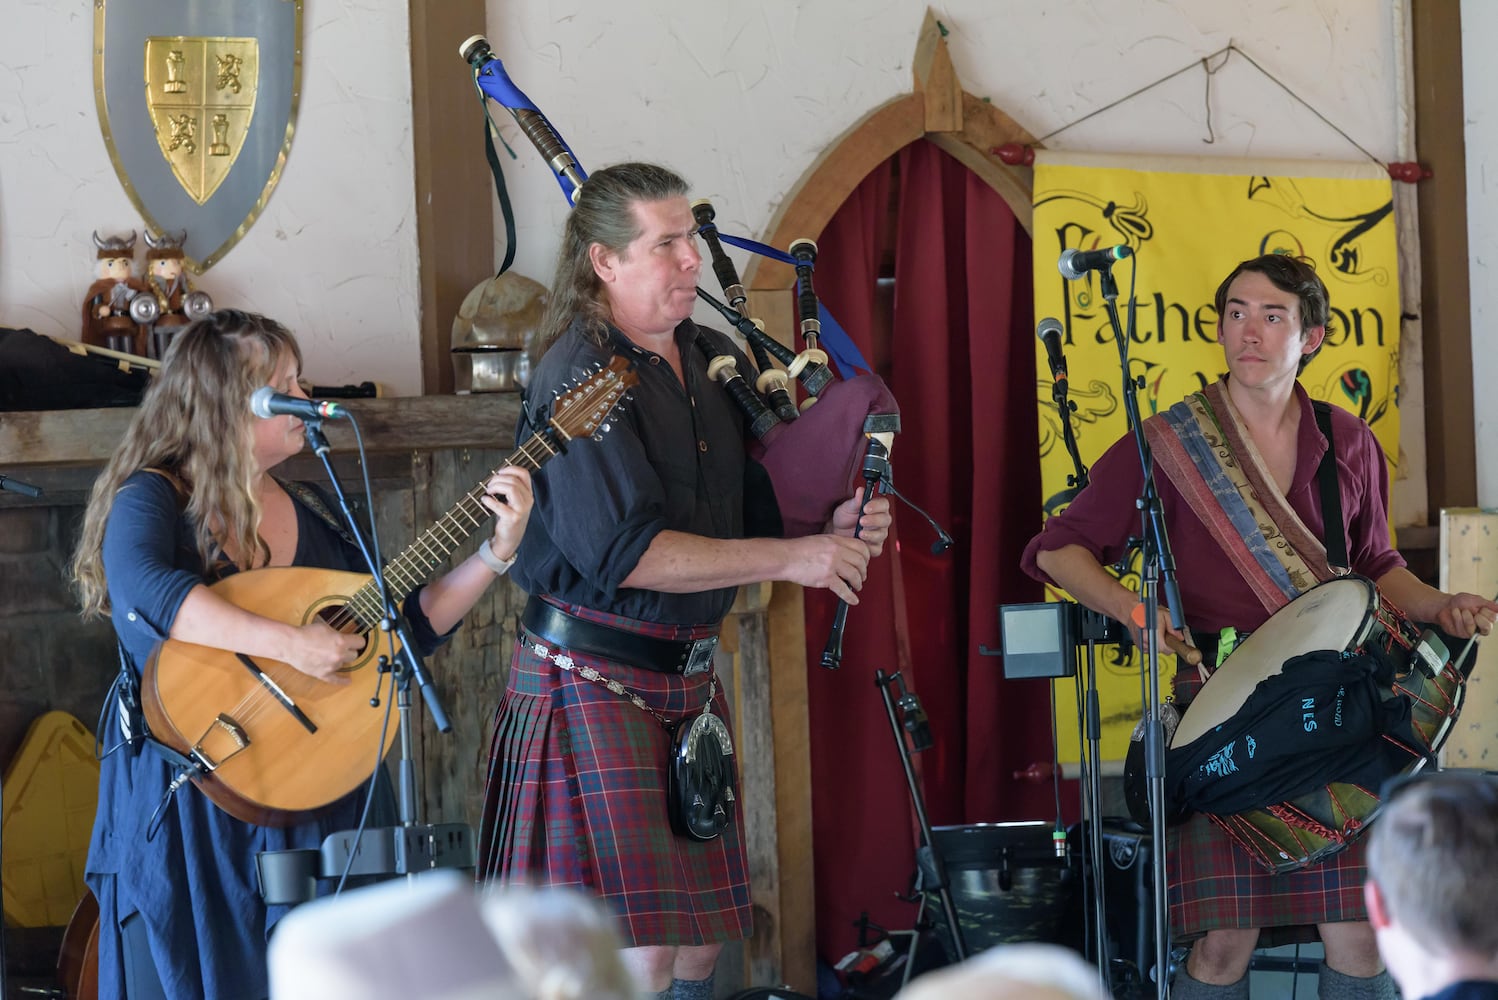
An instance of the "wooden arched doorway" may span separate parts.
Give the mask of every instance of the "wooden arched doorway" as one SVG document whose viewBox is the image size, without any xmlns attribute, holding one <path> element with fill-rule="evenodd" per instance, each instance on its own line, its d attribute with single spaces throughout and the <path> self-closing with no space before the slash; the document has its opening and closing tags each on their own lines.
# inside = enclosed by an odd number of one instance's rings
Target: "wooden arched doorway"
<svg viewBox="0 0 1498 1000">
<path fill-rule="evenodd" d="M 774 805 L 774 832 L 751 823 L 749 836 L 757 915 L 770 918 L 767 940 L 758 927 L 747 961 L 760 970 L 776 969 L 778 980 L 810 992 L 815 986 L 815 948 L 805 613 L 801 588 L 778 584 L 769 590 L 764 685 L 739 687 L 739 723 L 769 722 L 773 735 L 745 736 L 771 759 L 755 759 L 747 750 L 740 762 L 747 781 L 761 786 L 761 803 Z M 928 10 L 915 48 L 913 91 L 871 111 L 827 149 L 795 185 L 768 226 L 762 241 L 783 248 L 798 237 L 818 238 L 839 208 L 869 174 L 905 147 L 924 138 L 963 164 L 1002 198 L 1027 233 L 1031 231 L 1032 170 L 1004 164 L 993 151 L 1005 143 L 1033 145 L 1034 139 L 1003 111 L 961 89 L 937 19 Z M 780 263 L 756 257 L 744 274 L 752 314 L 765 320 L 768 330 L 788 332 L 795 329 L 794 270 Z"/>
</svg>

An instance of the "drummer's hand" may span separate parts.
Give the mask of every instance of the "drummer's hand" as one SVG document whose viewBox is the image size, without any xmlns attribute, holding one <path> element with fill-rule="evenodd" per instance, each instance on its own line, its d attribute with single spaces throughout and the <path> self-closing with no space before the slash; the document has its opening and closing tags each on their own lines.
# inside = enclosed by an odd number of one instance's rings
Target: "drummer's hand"
<svg viewBox="0 0 1498 1000">
<path fill-rule="evenodd" d="M 1161 653 L 1173 653 L 1182 658 L 1187 665 L 1196 666 L 1202 662 L 1202 653 L 1192 644 L 1185 630 L 1174 628 L 1171 624 L 1169 608 L 1162 606 L 1157 611 L 1156 642 Z M 1144 615 L 1144 604 L 1135 604 L 1129 627 L 1130 635 L 1143 655 L 1146 650 L 1146 637 L 1142 627 Z"/>
<path fill-rule="evenodd" d="M 853 496 L 834 509 L 830 524 L 831 533 L 852 538 L 856 524 L 862 528 L 857 537 L 869 547 L 871 557 L 876 557 L 881 553 L 893 520 L 888 497 L 877 496 L 868 502 L 860 519 L 859 510 L 865 487 L 858 487 Z"/>
<path fill-rule="evenodd" d="M 1475 634 L 1490 635 L 1498 615 L 1498 603 L 1472 593 L 1448 594 L 1446 604 L 1436 614 L 1436 623 L 1441 629 L 1458 638 L 1468 638 Z"/>
</svg>

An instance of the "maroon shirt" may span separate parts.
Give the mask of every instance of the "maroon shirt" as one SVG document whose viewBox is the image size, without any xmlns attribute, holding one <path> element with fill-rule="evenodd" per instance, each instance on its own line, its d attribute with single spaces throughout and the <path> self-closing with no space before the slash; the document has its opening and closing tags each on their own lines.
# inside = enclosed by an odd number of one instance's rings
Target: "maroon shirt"
<svg viewBox="0 0 1498 1000">
<path fill-rule="evenodd" d="M 1143 479 L 1134 438 L 1128 434 L 1109 449 L 1090 470 L 1090 483 L 1067 508 L 1047 520 L 1041 533 L 1031 539 L 1022 558 L 1022 570 L 1039 581 L 1055 584 L 1036 564 L 1037 553 L 1080 544 L 1105 566 L 1120 559 L 1129 534 L 1138 535 L 1142 524 L 1134 502 L 1142 491 Z M 1175 558 L 1187 624 L 1197 633 L 1214 632 L 1227 625 L 1245 631 L 1258 628 L 1270 614 L 1238 574 L 1203 524 L 1163 472 L 1155 474 L 1169 540 Z M 1366 422 L 1335 405 L 1331 407 L 1338 479 L 1352 571 L 1374 580 L 1406 563 L 1391 544 L 1387 512 L 1388 482 L 1386 460 L 1378 442 Z M 1328 444 L 1316 423 L 1309 396 L 1297 382 L 1294 393 L 1301 408 L 1295 472 L 1287 500 L 1316 537 L 1325 539 L 1316 471 Z"/>
</svg>

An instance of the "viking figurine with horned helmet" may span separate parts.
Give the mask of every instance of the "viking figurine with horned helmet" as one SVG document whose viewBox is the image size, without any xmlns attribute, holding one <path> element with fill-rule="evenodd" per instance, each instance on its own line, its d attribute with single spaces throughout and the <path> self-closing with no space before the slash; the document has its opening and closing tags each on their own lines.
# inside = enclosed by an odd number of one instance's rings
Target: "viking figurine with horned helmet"
<svg viewBox="0 0 1498 1000">
<path fill-rule="evenodd" d="M 140 293 L 148 290 L 146 284 L 134 272 L 134 253 L 136 234 L 133 230 L 126 236 L 100 237 L 96 230 L 93 234 L 98 260 L 98 278 L 88 289 L 82 307 L 82 339 L 85 344 L 137 354 L 141 353 L 141 334 L 137 320 L 132 313 L 132 303 Z"/>
<path fill-rule="evenodd" d="M 151 358 L 161 358 L 171 337 L 178 328 L 212 311 L 212 303 L 206 293 L 195 291 L 186 275 L 184 246 L 186 231 L 181 229 L 175 234 L 167 232 L 157 235 L 148 230 L 144 234 L 148 249 L 147 255 L 149 288 L 156 301 L 158 314 L 146 337 L 145 352 Z"/>
</svg>

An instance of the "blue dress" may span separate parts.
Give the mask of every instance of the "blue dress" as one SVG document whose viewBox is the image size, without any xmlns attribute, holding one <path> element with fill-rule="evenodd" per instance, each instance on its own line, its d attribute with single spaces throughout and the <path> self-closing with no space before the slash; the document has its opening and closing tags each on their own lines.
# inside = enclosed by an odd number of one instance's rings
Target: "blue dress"
<svg viewBox="0 0 1498 1000">
<path fill-rule="evenodd" d="M 126 997 L 120 930 L 121 921 L 138 912 L 145 923 L 156 968 L 168 1000 L 259 1000 L 269 994 L 266 961 L 268 933 L 287 908 L 266 906 L 259 896 L 255 862 L 257 852 L 318 848 L 325 834 L 357 826 L 364 793 L 357 791 L 286 828 L 261 827 L 235 820 L 189 783 L 174 794 L 152 838 L 147 836 L 150 819 L 174 774 L 169 765 L 152 749 L 122 746 L 102 760 L 98 804 L 85 877 L 100 905 L 99 997 L 104 1000 Z M 172 482 L 158 473 L 138 472 L 127 479 L 118 492 L 105 529 L 103 556 L 115 630 L 137 675 L 158 643 L 167 636 L 185 596 L 209 577 L 197 553 L 192 527 L 180 510 Z M 297 502 L 298 542 L 293 565 L 342 570 L 364 570 L 358 551 L 318 515 Z M 404 602 L 413 642 L 424 655 L 447 638 L 434 634 L 414 593 Z M 100 740 L 106 750 L 121 741 L 117 713 L 109 710 Z"/>
</svg>

